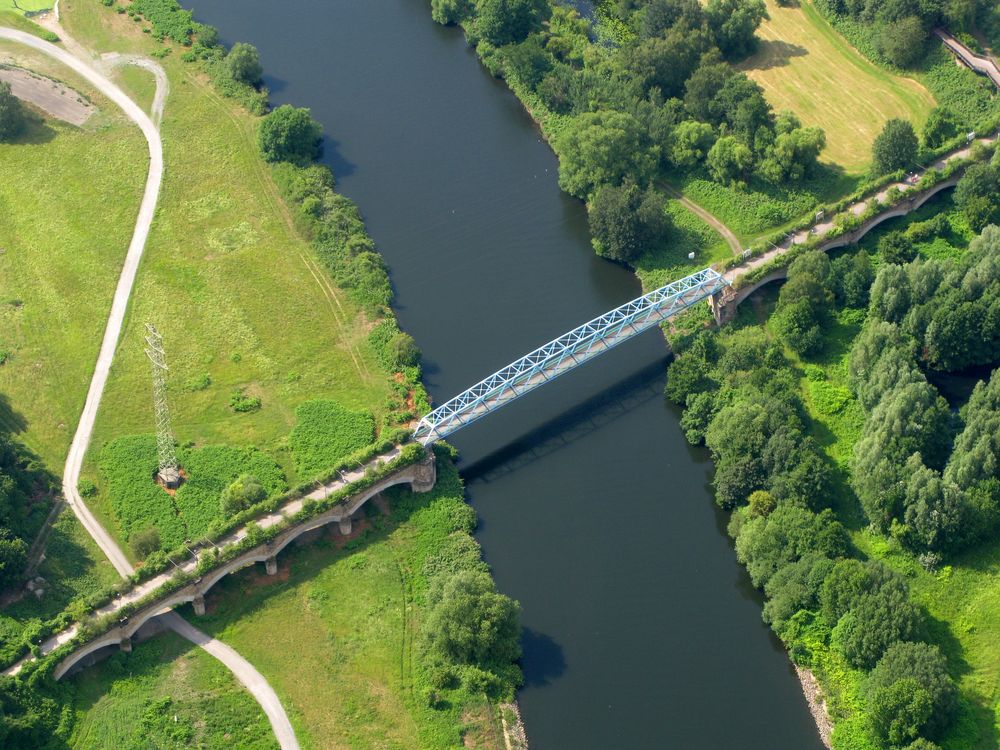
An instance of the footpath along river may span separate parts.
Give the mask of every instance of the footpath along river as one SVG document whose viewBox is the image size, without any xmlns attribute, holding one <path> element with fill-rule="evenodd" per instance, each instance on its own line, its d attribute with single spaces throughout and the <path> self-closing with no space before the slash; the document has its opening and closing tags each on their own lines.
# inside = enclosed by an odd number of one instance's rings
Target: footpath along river
<svg viewBox="0 0 1000 750">
<path fill-rule="evenodd" d="M 673 748 L 677 750 L 820 750 L 821 744 L 789 661 L 760 620 L 760 605 L 735 557 L 709 492 L 711 465 L 705 452 L 686 445 L 675 412 L 662 399 L 667 350 L 661 335 L 654 330 L 455 435 L 469 496 L 482 522 L 477 533 L 500 588 L 523 603 L 525 687 L 519 698 L 532 750 Z M 556 160 L 515 98 L 482 69 L 460 32 L 433 24 L 427 0 L 199 0 L 196 18 L 216 26 L 227 43 L 250 41 L 260 49 L 274 103 L 307 106 L 329 133 L 325 157 L 336 173 L 339 189 L 358 203 L 393 276 L 400 324 L 415 337 L 424 354 L 425 380 L 437 404 L 566 330 L 641 293 L 629 271 L 596 258 L 590 246 L 584 207 L 558 190 Z"/>
</svg>

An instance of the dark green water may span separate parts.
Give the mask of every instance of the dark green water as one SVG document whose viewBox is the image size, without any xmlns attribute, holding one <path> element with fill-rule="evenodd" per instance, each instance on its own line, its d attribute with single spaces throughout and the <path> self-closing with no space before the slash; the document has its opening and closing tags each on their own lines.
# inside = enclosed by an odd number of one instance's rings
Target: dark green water
<svg viewBox="0 0 1000 750">
<path fill-rule="evenodd" d="M 478 535 L 500 587 L 523 604 L 526 685 L 519 698 L 533 749 L 820 750 L 820 743 L 789 662 L 760 620 L 760 606 L 732 552 L 708 491 L 711 467 L 706 454 L 685 444 L 676 414 L 662 399 L 666 348 L 655 330 L 457 434 L 469 498 L 482 519 Z M 522 354 L 640 292 L 632 274 L 596 258 L 590 248 L 583 205 L 561 194 L 556 183 L 556 161 L 515 98 L 483 71 L 459 32 L 432 24 L 426 0 L 203 0 L 196 5 L 198 19 L 217 26 L 226 42 L 252 41 L 262 53 L 273 102 L 309 106 L 330 135 L 326 156 L 344 193 L 357 201 L 393 276 L 399 320 L 423 349 L 427 384 L 438 404 Z"/>
</svg>

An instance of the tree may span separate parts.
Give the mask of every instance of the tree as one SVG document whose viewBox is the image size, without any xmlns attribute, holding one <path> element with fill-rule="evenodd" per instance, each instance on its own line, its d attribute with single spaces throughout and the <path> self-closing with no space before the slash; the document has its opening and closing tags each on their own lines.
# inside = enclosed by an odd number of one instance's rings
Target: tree
<svg viewBox="0 0 1000 750">
<path fill-rule="evenodd" d="M 226 56 L 226 65 L 230 75 L 235 80 L 255 87 L 260 83 L 263 72 L 258 50 L 253 45 L 246 43 L 236 43 Z"/>
<path fill-rule="evenodd" d="M 954 197 L 955 204 L 961 208 L 974 231 L 980 231 L 988 224 L 996 221 L 1000 213 L 1000 168 L 984 163 L 978 163 L 969 166 L 956 186 Z"/>
<path fill-rule="evenodd" d="M 724 114 L 716 98 L 734 72 L 730 65 L 719 60 L 717 54 L 714 57 L 708 54 L 703 57 L 699 66 L 685 83 L 684 106 L 696 120 L 717 125 L 722 122 Z"/>
<path fill-rule="evenodd" d="M 819 350 L 823 344 L 822 330 L 828 319 L 834 296 L 829 288 L 831 281 L 832 265 L 826 253 L 816 250 L 804 254 L 793 261 L 789 268 L 788 279 L 781 290 L 774 322 L 778 333 L 793 350 L 800 354 L 811 353 Z"/>
<path fill-rule="evenodd" d="M 518 80 L 534 90 L 551 68 L 554 62 L 552 57 L 542 46 L 537 35 L 532 35 L 520 44 L 512 45 L 504 49 L 504 55 L 506 62 L 506 69 Z"/>
<path fill-rule="evenodd" d="M 419 363 L 421 353 L 412 336 L 404 332 L 398 332 L 391 340 L 389 346 L 389 351 L 395 368 L 400 369 L 414 366 Z"/>
<path fill-rule="evenodd" d="M 991 479 L 1000 478 L 1000 369 L 994 371 L 988 383 L 982 381 L 977 384 L 963 412 L 965 417 L 965 427 L 956 439 L 945 473 L 945 478 L 963 489 L 968 489 Z"/>
<path fill-rule="evenodd" d="M 911 14 L 898 21 L 884 24 L 878 35 L 877 40 L 880 51 L 894 64 L 903 68 L 909 67 L 922 58 L 927 38 L 927 33 L 920 18 Z"/>
<path fill-rule="evenodd" d="M 501 46 L 523 41 L 532 32 L 539 29 L 544 21 L 548 19 L 550 12 L 549 4 L 544 0 L 477 0 L 477 15 L 475 28 L 480 36 L 495 46 Z"/>
<path fill-rule="evenodd" d="M 874 274 L 869 255 L 863 250 L 859 250 L 852 255 L 845 254 L 840 256 L 833 261 L 831 275 L 833 290 L 837 300 L 848 307 L 863 308 L 867 306 L 869 301 L 869 292 L 874 279 Z"/>
<path fill-rule="evenodd" d="M 738 559 L 745 565 L 754 585 L 760 588 L 766 586 L 768 582 L 780 569 L 814 552 L 833 559 L 845 554 L 847 547 L 846 531 L 829 510 L 817 514 L 793 503 L 780 504 L 771 514 L 747 519 L 738 533 L 735 544 Z"/>
<path fill-rule="evenodd" d="M 907 460 L 904 474 L 907 478 L 904 499 L 905 510 L 904 519 L 908 532 L 906 541 L 914 548 L 921 551 L 946 552 L 957 547 L 963 534 L 966 520 L 964 499 L 960 490 L 954 483 L 943 480 L 940 474 L 925 466 L 919 454 L 915 454 Z"/>
<path fill-rule="evenodd" d="M 692 29 L 682 26 L 672 27 L 664 36 L 649 38 L 625 49 L 621 53 L 624 66 L 630 73 L 643 94 L 657 88 L 664 98 L 682 95 L 686 81 L 697 67 L 703 54 L 711 49 L 712 43 L 709 34 L 700 28 Z"/>
<path fill-rule="evenodd" d="M 254 476 L 245 473 L 239 477 L 224 490 L 220 498 L 221 509 L 224 516 L 231 516 L 264 500 L 267 496 L 266 490 Z"/>
<path fill-rule="evenodd" d="M 0 142 L 12 140 L 22 132 L 26 123 L 26 119 L 23 107 L 19 99 L 13 95 L 9 83 L 0 80 Z"/>
<path fill-rule="evenodd" d="M 798 181 L 813 171 L 820 153 L 825 146 L 825 133 L 820 127 L 796 128 L 795 130 L 777 135 L 773 145 L 768 148 L 765 158 L 760 166 L 760 172 L 767 179 L 776 183 L 788 180 Z"/>
<path fill-rule="evenodd" d="M 920 613 L 909 597 L 909 592 L 900 579 L 895 579 L 895 584 L 884 585 L 874 592 L 862 594 L 854 606 L 841 617 L 833 631 L 832 640 L 852 666 L 868 669 L 875 665 L 889 647 L 898 642 L 915 638 L 920 624 Z"/>
<path fill-rule="evenodd" d="M 678 125 L 674 131 L 673 143 L 670 153 L 670 161 L 679 168 L 690 168 L 695 166 L 703 159 L 712 146 L 714 139 L 714 132 L 712 126 L 707 123 L 693 120 L 685 120 Z"/>
<path fill-rule="evenodd" d="M 960 127 L 958 119 L 951 110 L 944 107 L 934 107 L 929 114 L 922 131 L 922 138 L 925 145 L 929 148 L 937 148 L 958 134 Z"/>
<path fill-rule="evenodd" d="M 259 133 L 259 147 L 266 161 L 284 161 L 304 166 L 321 154 L 322 126 L 310 116 L 310 110 L 306 108 L 296 108 L 289 105 L 282 105 L 271 112 L 261 121 Z"/>
<path fill-rule="evenodd" d="M 161 542 L 158 530 L 154 527 L 150 527 L 132 536 L 130 540 L 130 546 L 135 556 L 140 559 L 144 559 L 161 548 Z"/>
<path fill-rule="evenodd" d="M 669 221 L 665 212 L 665 199 L 653 190 L 642 191 L 634 182 L 628 181 L 621 186 L 608 185 L 597 190 L 588 208 L 588 217 L 597 252 L 604 257 L 627 263 L 633 261 L 643 252 L 662 242 L 669 228 Z"/>
<path fill-rule="evenodd" d="M 780 636 L 788 620 L 799 610 L 813 610 L 817 606 L 819 593 L 825 579 L 835 566 L 834 561 L 821 553 L 812 552 L 804 556 L 799 560 L 778 570 L 766 584 L 765 590 L 768 600 L 764 605 L 763 618 Z"/>
<path fill-rule="evenodd" d="M 460 23 L 470 16 L 473 6 L 472 0 L 431 0 L 431 14 L 433 20 L 443 25 L 447 25 Z"/>
<path fill-rule="evenodd" d="M 764 0 L 710 0 L 704 12 L 715 37 L 716 42 L 726 59 L 732 61 L 747 57 L 756 47 L 757 41 L 755 33 L 761 22 L 769 18 Z"/>
<path fill-rule="evenodd" d="M 877 735 L 895 746 L 916 738 L 919 734 L 921 727 L 927 723 L 933 711 L 932 701 L 928 692 L 914 678 L 904 678 L 886 686 L 868 692 L 868 714 Z"/>
<path fill-rule="evenodd" d="M 479 571 L 462 571 L 452 576 L 431 592 L 429 599 L 429 611 L 423 630 L 426 646 L 431 653 L 447 663 L 473 665 L 493 672 L 506 667 L 520 657 L 520 608 L 516 602 L 497 591 L 490 574 Z"/>
<path fill-rule="evenodd" d="M 0 591 L 21 579 L 27 564 L 27 558 L 28 546 L 24 540 L 14 535 L 9 529 L 0 527 Z"/>
<path fill-rule="evenodd" d="M 878 244 L 878 251 L 886 263 L 900 265 L 910 262 L 916 257 L 916 251 L 912 242 L 903 231 L 890 231 L 880 238 Z"/>
<path fill-rule="evenodd" d="M 875 174 L 880 175 L 906 168 L 913 164 L 917 154 L 917 140 L 912 124 L 905 120 L 899 119 L 890 119 L 886 123 L 882 131 L 876 138 L 873 144 L 873 170 Z"/>
<path fill-rule="evenodd" d="M 644 38 L 657 37 L 680 23 L 684 24 L 688 28 L 697 28 L 702 25 L 703 13 L 700 3 L 696 0 L 651 0 L 646 7 L 642 22 L 641 31 Z"/>
<path fill-rule="evenodd" d="M 730 184 L 742 183 L 752 164 L 753 156 L 749 148 L 733 136 L 724 136 L 719 138 L 708 152 L 706 162 L 713 179 L 721 183 Z"/>
<path fill-rule="evenodd" d="M 584 200 L 598 185 L 619 185 L 628 177 L 641 186 L 647 184 L 658 161 L 658 153 L 647 147 L 641 127 L 635 117 L 627 113 L 612 111 L 587 112 L 573 119 L 567 126 L 560 139 L 559 159 L 560 163 L 559 183 L 563 190 Z"/>
<path fill-rule="evenodd" d="M 879 701 L 885 705 L 876 725 L 881 735 L 894 744 L 901 744 L 908 739 L 913 739 L 920 733 L 934 738 L 953 720 L 957 707 L 957 688 L 948 673 L 946 660 L 937 647 L 921 642 L 900 642 L 889 647 L 872 672 L 865 689 L 866 696 L 870 702 Z M 917 722 L 908 722 L 907 718 L 913 716 L 912 708 L 907 709 L 905 701 L 900 705 L 897 698 L 895 711 L 891 710 L 895 701 L 886 699 L 892 694 L 893 686 L 904 682 L 912 694 L 919 690 L 926 694 L 930 707 L 930 711 L 918 713 L 923 719 Z M 908 737 L 893 739 L 888 734 L 894 722 L 899 727 L 905 727 Z"/>
</svg>

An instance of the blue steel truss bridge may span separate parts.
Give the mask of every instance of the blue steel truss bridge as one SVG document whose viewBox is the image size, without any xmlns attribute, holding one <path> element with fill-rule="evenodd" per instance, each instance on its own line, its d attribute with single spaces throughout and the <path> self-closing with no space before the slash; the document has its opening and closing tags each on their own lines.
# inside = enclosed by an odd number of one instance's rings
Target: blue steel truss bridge
<svg viewBox="0 0 1000 750">
<path fill-rule="evenodd" d="M 433 410 L 420 420 L 414 434 L 415 439 L 425 445 L 447 437 L 458 430 L 624 342 L 717 293 L 730 283 L 712 268 L 707 268 L 648 293 L 618 307 L 564 334 L 504 367 Z"/>
</svg>

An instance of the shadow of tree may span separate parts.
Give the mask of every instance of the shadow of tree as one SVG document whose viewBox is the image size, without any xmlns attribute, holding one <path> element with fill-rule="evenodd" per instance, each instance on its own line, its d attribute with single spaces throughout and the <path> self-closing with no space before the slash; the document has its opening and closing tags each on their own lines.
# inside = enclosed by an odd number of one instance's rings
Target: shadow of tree
<svg viewBox="0 0 1000 750">
<path fill-rule="evenodd" d="M 566 669 L 566 663 L 562 647 L 551 637 L 525 626 L 522 631 L 521 642 L 523 651 L 524 683 L 525 687 L 539 687 L 548 685 L 563 675 Z"/>
<path fill-rule="evenodd" d="M 760 40 L 754 62 L 748 69 L 763 71 L 787 65 L 792 58 L 808 55 L 808 50 L 802 46 L 781 40 Z"/>
</svg>

